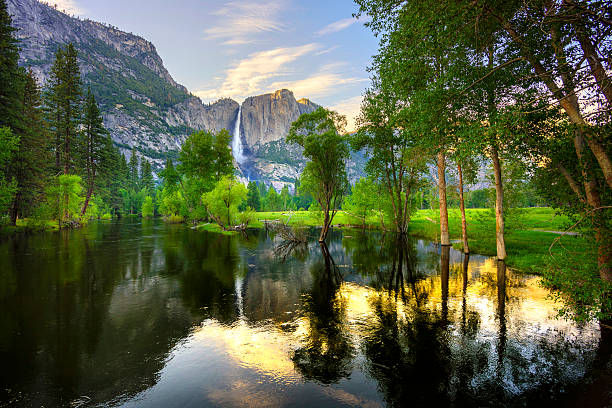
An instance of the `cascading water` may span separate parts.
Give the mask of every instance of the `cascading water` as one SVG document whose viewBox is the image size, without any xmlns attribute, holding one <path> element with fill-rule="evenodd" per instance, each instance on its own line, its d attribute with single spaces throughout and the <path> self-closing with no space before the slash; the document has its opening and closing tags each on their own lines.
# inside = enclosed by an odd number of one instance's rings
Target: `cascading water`
<svg viewBox="0 0 612 408">
<path fill-rule="evenodd" d="M 241 107 L 240 105 L 237 116 L 236 123 L 233 135 L 232 148 L 232 153 L 235 159 L 238 164 L 242 164 L 245 160 L 245 156 L 244 156 L 242 143 L 240 135 L 241 119 Z"/>
</svg>

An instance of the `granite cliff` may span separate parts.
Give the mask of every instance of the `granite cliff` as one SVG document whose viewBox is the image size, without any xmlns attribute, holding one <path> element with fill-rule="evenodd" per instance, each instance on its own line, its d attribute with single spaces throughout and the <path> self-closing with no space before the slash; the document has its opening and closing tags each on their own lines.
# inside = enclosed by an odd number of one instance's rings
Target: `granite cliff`
<svg viewBox="0 0 612 408">
<path fill-rule="evenodd" d="M 110 25 L 72 17 L 36 0 L 7 0 L 8 10 L 17 29 L 16 35 L 20 41 L 21 64 L 32 68 L 42 85 L 47 79 L 57 48 L 72 41 L 79 54 L 79 62 L 84 85 L 90 87 L 98 99 L 105 123 L 117 145 L 126 150 L 133 149 L 152 160 L 158 169 L 166 157 L 175 157 L 182 142 L 193 130 L 200 129 L 218 130 L 225 128 L 230 129 L 235 120 L 239 106 L 237 102 L 226 98 L 210 105 L 204 104 L 184 87 L 176 82 L 166 69 L 153 44 L 139 36 L 124 32 Z"/>
<path fill-rule="evenodd" d="M 155 169 L 160 169 L 165 159 L 178 157 L 178 151 L 185 138 L 195 130 L 203 129 L 213 131 L 227 129 L 240 139 L 244 157 L 237 165 L 245 176 L 272 184 L 279 188 L 285 183 L 290 183 L 300 175 L 305 162 L 298 147 L 287 145 L 284 141 L 292 122 L 304 113 L 313 111 L 320 106 L 306 99 L 296 100 L 292 92 L 284 89 L 271 93 L 247 98 L 242 105 L 232 99 L 223 99 L 207 105 L 175 81 L 165 67 L 153 44 L 139 36 L 124 32 L 110 25 L 72 17 L 36 0 L 6 0 L 20 43 L 21 65 L 31 67 L 42 85 L 47 80 L 56 50 L 71 41 L 79 53 L 79 62 L 84 85 L 91 88 L 100 105 L 105 124 L 115 143 L 126 152 L 133 150 L 152 161 Z M 363 172 L 363 157 L 354 154 L 349 163 L 349 173 L 353 180 Z M 240 111 L 240 127 L 235 130 Z"/>
</svg>

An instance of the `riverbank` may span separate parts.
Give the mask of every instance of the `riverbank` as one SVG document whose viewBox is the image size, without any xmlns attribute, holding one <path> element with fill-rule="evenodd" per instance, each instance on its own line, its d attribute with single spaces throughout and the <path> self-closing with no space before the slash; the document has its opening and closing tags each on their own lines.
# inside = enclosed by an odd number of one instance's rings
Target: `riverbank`
<svg viewBox="0 0 612 408">
<path fill-rule="evenodd" d="M 592 250 L 591 242 L 579 235 L 561 235 L 572 223 L 567 216 L 557 215 L 552 208 L 525 208 L 509 210 L 506 217 L 506 235 L 507 266 L 521 272 L 538 274 L 542 268 L 546 267 L 553 257 L 560 258 L 570 256 L 575 260 L 588 257 Z M 496 256 L 495 221 L 493 209 L 466 209 L 466 215 L 468 222 L 468 240 L 471 252 L 489 256 Z M 265 221 L 283 221 L 292 226 L 319 226 L 320 222 L 318 214 L 307 211 L 295 212 L 256 212 L 256 220 L 249 226 L 256 227 L 265 227 Z M 410 234 L 433 241 L 439 241 L 439 210 L 419 210 L 413 215 L 409 225 Z M 459 209 L 449 209 L 449 233 L 455 249 L 462 250 L 461 235 L 461 218 Z M 335 228 L 362 228 L 361 220 L 340 210 L 334 219 Z M 379 216 L 373 215 L 366 219 L 366 229 L 383 229 Z M 385 225 L 390 225 L 389 220 L 385 220 Z"/>
</svg>

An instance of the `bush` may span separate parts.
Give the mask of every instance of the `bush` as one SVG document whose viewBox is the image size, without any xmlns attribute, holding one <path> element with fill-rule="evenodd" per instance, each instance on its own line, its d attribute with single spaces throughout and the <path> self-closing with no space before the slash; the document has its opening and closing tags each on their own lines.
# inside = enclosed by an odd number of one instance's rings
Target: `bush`
<svg viewBox="0 0 612 408">
<path fill-rule="evenodd" d="M 141 210 L 142 216 L 144 218 L 152 218 L 154 214 L 154 209 L 153 200 L 151 196 L 146 196 L 143 203 Z"/>
<path fill-rule="evenodd" d="M 255 218 L 255 211 L 249 207 L 247 207 L 247 208 L 244 212 L 240 213 L 238 217 L 239 223 L 245 227 L 247 227 L 250 222 Z"/>
<path fill-rule="evenodd" d="M 169 223 L 183 223 L 185 220 L 186 219 L 182 216 L 178 215 L 169 215 L 164 218 L 165 221 Z"/>
</svg>

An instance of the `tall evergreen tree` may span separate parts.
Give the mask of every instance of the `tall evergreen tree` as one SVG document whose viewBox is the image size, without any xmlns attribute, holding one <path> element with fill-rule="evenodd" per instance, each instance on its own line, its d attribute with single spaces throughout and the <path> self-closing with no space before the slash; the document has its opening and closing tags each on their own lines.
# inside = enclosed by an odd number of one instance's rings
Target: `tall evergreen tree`
<svg viewBox="0 0 612 408">
<path fill-rule="evenodd" d="M 148 195 L 154 194 L 155 186 L 154 179 L 153 177 L 151 165 L 149 161 L 143 157 L 140 164 L 140 188 L 146 190 Z"/>
<path fill-rule="evenodd" d="M 21 100 L 23 77 L 23 71 L 19 68 L 18 63 L 19 57 L 18 42 L 14 35 L 16 29 L 12 27 L 12 20 L 8 12 L 5 0 L 0 0 L 0 127 L 8 126 L 14 131 L 18 131 L 20 126 L 21 119 Z"/>
<path fill-rule="evenodd" d="M 73 170 L 75 161 L 73 148 L 77 141 L 78 129 L 81 122 L 81 98 L 82 94 L 80 73 L 77 58 L 77 51 L 71 43 L 64 48 L 57 49 L 55 60 L 51 68 L 48 88 L 46 94 L 46 106 L 51 129 L 55 136 L 55 150 L 57 171 L 63 171 L 64 174 L 68 174 Z"/>
<path fill-rule="evenodd" d="M 134 191 L 138 190 L 139 185 L 140 181 L 139 176 L 139 162 L 137 154 L 135 149 L 132 149 L 128 165 L 129 175 L 129 189 Z"/>
<path fill-rule="evenodd" d="M 246 205 L 256 211 L 261 211 L 261 202 L 260 193 L 257 184 L 253 181 L 248 182 L 247 200 Z"/>
<path fill-rule="evenodd" d="M 94 192 L 98 175 L 102 172 L 108 171 L 110 137 L 103 124 L 103 120 L 95 98 L 90 89 L 88 89 L 84 110 L 83 125 L 84 125 L 83 134 L 81 141 L 81 157 L 84 170 L 84 180 L 86 184 L 87 192 L 81 213 L 85 214 L 91 197 Z"/>
<path fill-rule="evenodd" d="M 22 110 L 23 126 L 20 133 L 19 145 L 11 166 L 11 171 L 17 184 L 17 191 L 10 210 L 10 220 L 12 225 L 16 224 L 17 218 L 27 216 L 35 206 L 44 199 L 44 192 L 48 179 L 48 169 L 51 158 L 49 136 L 45 128 L 44 117 L 41 105 L 41 95 L 39 87 L 31 69 L 26 74 L 23 93 Z"/>
<path fill-rule="evenodd" d="M 18 137 L 14 135 L 9 127 L 0 127 L 0 214 L 5 214 L 14 198 L 16 190 L 16 182 L 8 170 L 8 165 L 12 160 L 14 154 L 18 147 L 19 139 Z"/>
</svg>

